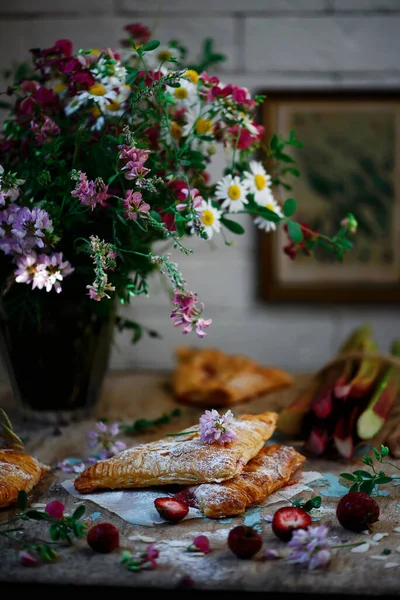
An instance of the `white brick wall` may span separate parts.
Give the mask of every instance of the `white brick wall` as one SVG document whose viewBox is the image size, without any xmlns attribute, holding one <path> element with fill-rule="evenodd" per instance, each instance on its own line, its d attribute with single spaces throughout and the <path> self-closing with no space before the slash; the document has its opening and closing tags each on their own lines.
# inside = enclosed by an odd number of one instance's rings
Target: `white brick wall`
<svg viewBox="0 0 400 600">
<path fill-rule="evenodd" d="M 400 87 L 399 53 L 400 0 L 200 0 L 76 0 L 0 0 L 0 67 L 5 67 L 12 60 L 27 59 L 29 47 L 46 45 L 61 37 L 70 37 L 76 46 L 118 45 L 124 24 L 139 21 L 156 28 L 156 37 L 164 41 L 175 37 L 190 45 L 196 55 L 204 37 L 212 37 L 220 51 L 227 55 L 223 78 L 258 93 L 268 86 L 273 89 L 366 88 Z M 269 306 L 256 298 L 256 276 L 258 259 L 255 233 L 249 219 L 243 218 L 248 234 L 235 237 L 235 245 L 229 248 L 218 242 L 218 252 L 209 244 L 194 239 L 194 254 L 187 259 L 176 255 L 190 285 L 207 304 L 207 316 L 214 318 L 206 340 L 184 337 L 170 325 L 168 296 L 157 278 L 153 281 L 151 298 L 138 298 L 121 312 L 161 332 L 163 340 L 144 339 L 136 346 L 132 346 L 126 333 L 117 336 L 111 363 L 111 368 L 170 368 L 174 362 L 173 351 L 178 344 L 215 345 L 230 352 L 243 352 L 264 362 L 295 370 L 314 370 L 327 360 L 351 328 L 364 321 L 370 322 L 383 349 L 387 348 L 400 323 L 400 313 L 396 308 L 374 307 L 369 308 Z M 223 164 L 223 155 L 218 155 L 213 165 L 212 176 L 216 180 Z"/>
</svg>

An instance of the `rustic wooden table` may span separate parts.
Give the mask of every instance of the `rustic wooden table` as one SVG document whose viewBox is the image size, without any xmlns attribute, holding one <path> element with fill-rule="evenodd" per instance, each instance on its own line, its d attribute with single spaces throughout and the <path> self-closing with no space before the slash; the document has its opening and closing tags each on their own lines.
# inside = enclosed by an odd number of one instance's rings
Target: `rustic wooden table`
<svg viewBox="0 0 400 600">
<path fill-rule="evenodd" d="M 302 471 L 319 471 L 325 479 L 324 485 L 312 485 L 313 490 L 300 495 L 305 499 L 320 494 L 323 500 L 321 509 L 313 512 L 317 524 L 328 524 L 333 539 L 337 544 L 371 540 L 375 533 L 388 534 L 364 553 L 352 552 L 352 548 L 335 549 L 328 569 L 309 571 L 284 560 L 267 561 L 262 558 L 265 548 L 281 549 L 286 546 L 273 535 L 270 524 L 264 517 L 287 503 L 283 500 L 271 506 L 259 507 L 251 513 L 230 520 L 190 519 L 174 525 L 166 523 L 150 527 L 133 525 L 91 501 L 85 501 L 88 515 L 100 511 L 99 521 L 114 523 L 120 530 L 121 548 L 105 555 L 94 553 L 83 539 L 60 549 L 58 561 L 29 568 L 20 566 L 16 547 L 0 536 L 0 588 L 3 592 L 23 590 L 28 594 L 38 589 L 42 595 L 67 589 L 75 595 L 107 590 L 111 593 L 128 590 L 184 591 L 194 594 L 214 590 L 220 594 L 252 592 L 267 592 L 278 597 L 285 594 L 297 599 L 306 594 L 316 597 L 323 595 L 353 597 L 357 595 L 390 596 L 398 594 L 400 585 L 400 533 L 392 531 L 400 525 L 400 488 L 391 484 L 383 486 L 390 494 L 378 498 L 381 514 L 370 535 L 353 533 L 342 528 L 336 518 L 338 475 L 344 471 L 351 472 L 361 465 L 360 458 L 350 463 L 308 458 Z M 67 512 L 73 512 L 78 500 L 64 490 L 59 482 L 74 477 L 55 468 L 58 462 L 68 457 L 88 455 L 87 434 L 99 417 L 129 423 L 141 418 L 154 419 L 176 408 L 181 408 L 181 415 L 168 423 L 143 433 L 123 438 L 129 445 L 150 441 L 198 422 L 202 410 L 177 404 L 168 389 L 169 373 L 141 373 L 111 372 L 105 382 L 101 399 L 92 418 L 58 427 L 40 426 L 19 420 L 9 389 L 4 390 L 0 404 L 11 416 L 16 430 L 23 435 L 27 452 L 54 468 L 34 492 L 32 502 L 44 503 L 57 498 L 65 504 Z M 227 534 L 232 527 L 249 521 L 249 514 L 254 523 L 261 529 L 264 541 L 263 550 L 250 560 L 239 560 L 227 547 Z M 234 413 L 279 410 L 288 404 L 310 378 L 298 375 L 292 387 L 235 407 Z M 140 537 L 153 538 L 160 553 L 158 569 L 130 572 L 121 565 L 120 550 L 145 548 L 147 544 Z M 185 549 L 200 532 L 208 536 L 213 550 L 207 555 L 197 556 Z M 189 575 L 194 586 L 189 590 L 183 585 Z M 0 519 L 6 519 L 12 511 L 1 509 Z M 43 531 L 43 523 L 29 529 Z M 277 438 L 285 444 L 294 441 Z"/>
</svg>

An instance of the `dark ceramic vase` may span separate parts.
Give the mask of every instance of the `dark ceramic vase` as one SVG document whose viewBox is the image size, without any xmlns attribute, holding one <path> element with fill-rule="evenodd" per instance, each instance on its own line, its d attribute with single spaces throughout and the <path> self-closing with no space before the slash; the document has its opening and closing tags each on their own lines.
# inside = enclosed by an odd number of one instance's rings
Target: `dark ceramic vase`
<svg viewBox="0 0 400 600">
<path fill-rule="evenodd" d="M 17 403 L 23 417 L 49 423 L 63 423 L 87 417 L 91 414 L 100 394 L 104 377 L 107 371 L 115 321 L 114 303 L 109 300 L 99 303 L 77 291 L 72 281 L 60 294 L 38 290 L 31 291 L 28 300 L 31 304 L 29 314 L 22 315 L 21 310 L 29 310 L 23 304 L 20 310 L 13 306 L 12 297 L 5 297 L 1 307 L 0 333 L 1 355 Z"/>
</svg>

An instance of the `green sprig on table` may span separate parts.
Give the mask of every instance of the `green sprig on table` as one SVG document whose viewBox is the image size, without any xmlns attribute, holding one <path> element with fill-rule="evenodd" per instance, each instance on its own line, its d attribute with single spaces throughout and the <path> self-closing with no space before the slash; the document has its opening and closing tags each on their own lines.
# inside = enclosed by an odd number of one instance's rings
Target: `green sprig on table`
<svg viewBox="0 0 400 600">
<path fill-rule="evenodd" d="M 292 504 L 295 507 L 301 508 L 307 512 L 309 512 L 313 509 L 317 508 L 321 508 L 320 507 L 322 503 L 322 499 L 320 496 L 316 496 L 304 502 L 302 498 L 299 498 L 293 501 Z"/>
<path fill-rule="evenodd" d="M 371 495 L 375 488 L 382 484 L 390 483 L 397 479 L 400 479 L 400 477 L 386 475 L 382 470 L 377 471 L 374 465 L 374 461 L 372 457 L 368 455 L 364 455 L 361 460 L 361 462 L 371 468 L 373 472 L 369 472 L 364 470 L 357 470 L 352 473 L 341 473 L 340 476 L 344 479 L 351 482 L 350 492 L 360 491 L 365 493 Z M 399 467 L 388 461 L 384 461 L 384 459 L 389 453 L 389 449 L 387 446 L 381 445 L 380 451 L 374 447 L 373 449 L 374 457 L 378 463 L 390 465 L 400 471 Z"/>
<path fill-rule="evenodd" d="M 120 429 L 127 433 L 132 434 L 137 433 L 141 433 L 156 426 L 162 425 L 168 423 L 175 418 L 181 415 L 181 410 L 177 408 L 170 411 L 172 412 L 162 414 L 161 416 L 157 418 L 152 420 L 146 419 L 139 419 L 135 421 L 131 424 L 120 424 Z"/>
<path fill-rule="evenodd" d="M 64 516 L 59 519 L 55 519 L 45 511 L 40 511 L 28 508 L 28 498 L 25 491 L 19 491 L 17 502 L 18 507 L 21 511 L 14 517 L 4 522 L 0 523 L 0 535 L 22 546 L 24 551 L 37 556 L 43 560 L 49 562 L 55 560 L 58 556 L 56 551 L 52 546 L 60 542 L 66 542 L 71 546 L 73 542 L 73 538 L 81 539 L 86 534 L 87 524 L 81 520 L 86 510 L 85 505 L 79 505 L 71 516 Z M 13 534 L 17 532 L 25 531 L 21 527 L 5 528 L 21 520 L 26 521 L 46 521 L 49 525 L 49 534 L 51 541 L 47 542 L 38 538 L 33 541 L 27 541 Z"/>
</svg>

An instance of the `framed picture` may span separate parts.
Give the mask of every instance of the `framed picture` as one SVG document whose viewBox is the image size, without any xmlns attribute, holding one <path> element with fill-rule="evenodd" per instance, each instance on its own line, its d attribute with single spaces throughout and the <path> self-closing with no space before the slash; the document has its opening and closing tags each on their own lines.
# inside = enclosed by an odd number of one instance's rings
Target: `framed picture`
<svg viewBox="0 0 400 600">
<path fill-rule="evenodd" d="M 260 286 L 263 298 L 268 301 L 308 302 L 313 303 L 327 302 L 386 303 L 400 301 L 400 90 L 379 92 L 263 92 L 266 96 L 261 108 L 261 117 L 267 140 L 274 132 L 287 139 L 292 129 L 303 148 L 287 146 L 284 151 L 296 161 L 300 177 L 289 176 L 285 179 L 293 187 L 289 192 L 280 188 L 275 190 L 277 200 L 283 203 L 286 198 L 293 197 L 297 202 L 296 220 L 331 236 L 340 229 L 340 222 L 349 212 L 353 213 L 359 224 L 358 231 L 352 240 L 355 246 L 345 254 L 344 262 L 340 262 L 328 252 L 320 253 L 316 259 L 299 255 L 293 260 L 282 251 L 289 239 L 281 226 L 278 231 L 262 234 Z"/>
</svg>

